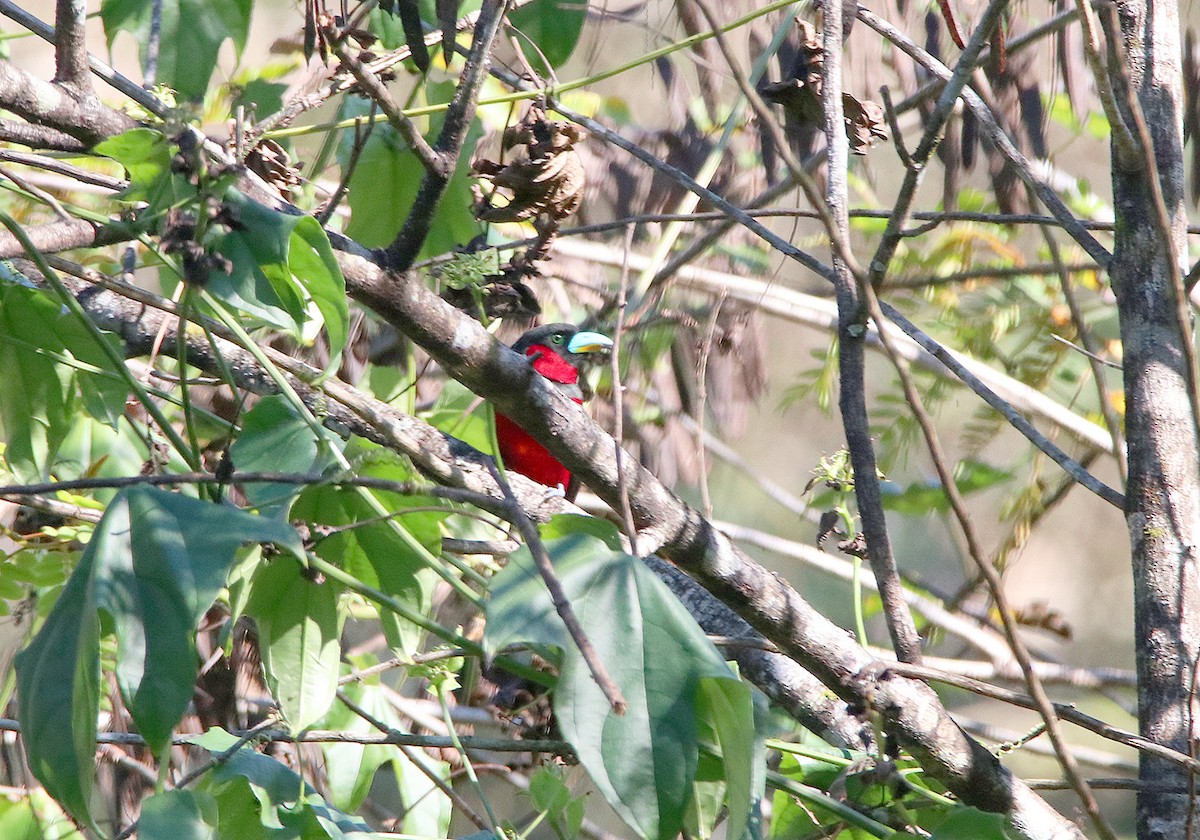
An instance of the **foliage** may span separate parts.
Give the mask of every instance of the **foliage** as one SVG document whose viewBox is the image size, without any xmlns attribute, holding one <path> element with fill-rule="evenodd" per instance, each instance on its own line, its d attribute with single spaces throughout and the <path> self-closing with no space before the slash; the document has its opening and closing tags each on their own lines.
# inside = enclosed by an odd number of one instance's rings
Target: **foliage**
<svg viewBox="0 0 1200 840">
<path fill-rule="evenodd" d="M 99 8 L 110 53 L 134 41 L 151 90 L 126 109 L 137 125 L 40 164 L 97 192 L 1 176 L 0 217 L 15 233 L 83 221 L 96 239 L 54 260 L 14 247 L 0 266 L 0 477 L 21 505 L 0 572 L 0 613 L 14 640 L 0 639 L 0 698 L 12 693 L 28 765 L 40 787 L 0 803 L 0 837 L 41 838 L 115 834 L 136 820 L 138 837 L 449 837 L 475 822 L 479 838 L 589 837 L 606 805 L 636 838 L 1005 837 L 1024 823 L 971 808 L 943 762 L 904 744 L 870 694 L 849 696 L 878 676 L 861 664 L 885 638 L 879 600 L 866 593 L 865 485 L 876 489 L 928 650 L 954 657 L 946 632 L 1001 667 L 1011 662 L 979 583 L 943 534 L 960 496 L 991 516 L 995 554 L 975 558 L 1002 570 L 1059 500 L 1042 447 L 1011 444 L 1005 418 L 968 395 L 928 353 L 903 345 L 895 362 L 870 363 L 865 385 L 877 473 L 856 476 L 842 435 L 808 419 L 846 406 L 842 359 L 867 328 L 808 295 L 778 251 L 820 265 L 830 237 L 808 210 L 719 232 L 697 209 L 786 206 L 776 189 L 791 157 L 821 151 L 820 74 L 795 51 L 827 50 L 809 23 L 798 45 L 792 19 L 811 4 L 759 3 L 745 14 L 678 2 L 679 23 L 651 37 L 583 3 L 534 0 L 510 10 L 494 51 L 494 74 L 469 91 L 466 51 L 418 46 L 446 34 L 469 48 L 493 3 L 401 0 L 357 5 L 229 0 L 103 0 Z M 491 480 L 478 455 L 497 451 L 492 410 L 426 354 L 422 338 L 445 327 L 389 316 L 404 271 L 510 340 L 530 316 L 619 330 L 617 366 L 583 378 L 603 423 L 619 415 L 628 448 L 709 511 L 646 527 L 636 540 L 706 541 L 715 509 L 793 536 L 804 513 L 800 547 L 774 534 L 751 537 L 851 581 L 851 597 L 820 582 L 802 593 L 821 610 L 850 602 L 863 660 L 829 662 L 776 641 L 826 686 L 798 702 L 787 679 L 753 669 L 782 657 L 753 638 L 711 639 L 702 627 L 729 602 L 790 642 L 788 603 L 741 605 L 736 584 L 699 604 L 678 597 L 604 517 L 558 514 L 525 536 L 516 502 L 543 512 L 561 492 L 517 486 L 513 499 L 473 491 Z M 945 155 L 943 204 L 890 225 L 891 156 L 873 109 L 850 168 L 851 247 L 864 258 L 895 232 L 896 250 L 874 291 L 1009 390 L 1045 397 L 1018 407 L 1063 439 L 1123 419 L 1119 328 L 1098 268 L 1049 232 L 1036 241 L 1005 190 L 995 144 L 955 152 L 989 156 L 973 175 Z M 708 39 L 716 25 L 741 49 L 753 83 L 776 90 L 782 136 L 773 136 L 726 76 L 742 75 Z M 1108 120 L 1022 87 L 1021 108 L 1038 103 L 1068 146 L 1110 139 Z M 627 704 L 622 712 L 604 693 L 540 561 L 543 550 L 584 636 Z M 97 742 L 115 733 L 131 760 L 160 781 L 119 784 L 97 756 Z M 621 130 L 639 157 L 588 138 L 569 105 Z M 1080 174 L 1067 197 L 1074 212 L 1106 217 L 1111 209 Z M 1056 604 L 1032 606 L 1012 619 L 1066 637 Z M 724 441 L 749 425 L 760 457 L 750 470 Z M 510 811 L 482 765 L 528 787 Z M 876 45 L 867 70 L 920 82 Z M 274 45 L 249 43 L 267 13 L 287 22 Z M 920 406 L 947 439 L 943 457 L 926 437 Z M 386 265 L 397 250 L 412 258 L 352 283 L 355 268 Z M 854 750 L 814 709 L 857 729 Z M 653 519 L 641 505 L 615 506 L 620 522 Z M 69 304 L 105 294 L 120 301 L 104 312 Z M 440 430 L 414 446 L 408 419 Z M 988 67 L 1002 102 L 1017 83 Z M 843 101 L 866 115 L 865 84 Z M 370 73 L 391 93 L 381 97 L 355 76 Z M 328 77 L 304 89 L 303 73 L 323 65 Z M 1063 444 L 1088 465 L 1098 453 L 1092 448 Z M 494 187 L 512 192 L 511 203 L 491 207 Z M 759 504 L 758 485 L 787 510 Z M 77 135 L 47 122 L 57 143 Z M 619 472 L 620 495 L 640 492 Z M 798 85 L 806 107 L 787 108 Z"/>
</svg>

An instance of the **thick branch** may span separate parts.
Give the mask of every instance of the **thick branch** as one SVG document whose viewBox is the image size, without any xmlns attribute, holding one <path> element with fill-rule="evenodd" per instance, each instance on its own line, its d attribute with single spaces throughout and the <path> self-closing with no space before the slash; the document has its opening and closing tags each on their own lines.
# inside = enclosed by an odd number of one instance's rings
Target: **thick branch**
<svg viewBox="0 0 1200 840">
<path fill-rule="evenodd" d="M 34 123 L 52 128 L 90 145 L 135 126 L 136 122 L 129 117 L 104 105 L 94 96 L 65 85 L 47 82 L 20 69 L 8 61 L 0 61 L 0 106 Z"/>
<path fill-rule="evenodd" d="M 1181 121 L 1184 106 L 1180 62 L 1180 27 L 1176 3 L 1120 2 L 1119 31 L 1108 34 L 1123 39 L 1126 62 L 1111 69 L 1113 88 L 1130 91 L 1154 136 L 1142 153 L 1154 156 L 1154 167 L 1112 168 L 1116 230 L 1110 275 L 1120 320 L 1125 386 L 1129 478 L 1125 511 L 1132 547 L 1140 735 L 1160 744 L 1195 755 L 1200 698 L 1197 693 L 1197 661 L 1200 656 L 1200 571 L 1197 567 L 1200 538 L 1200 454 L 1188 351 L 1194 340 L 1190 323 L 1180 323 L 1177 269 L 1186 256 L 1184 229 L 1187 215 Z M 1184 837 L 1195 830 L 1195 797 L 1167 791 L 1195 784 L 1195 778 L 1156 757 L 1141 756 L 1139 777 L 1144 786 L 1137 801 L 1138 836 L 1144 840 Z M 1124 104 L 1126 120 L 1136 126 L 1136 114 Z"/>
<path fill-rule="evenodd" d="M 56 68 L 55 82 L 75 87 L 83 91 L 91 91 L 91 85 L 85 36 L 86 6 L 84 0 L 56 0 L 56 34 L 55 38 Z"/>
<path fill-rule="evenodd" d="M 87 152 L 89 145 L 61 131 L 45 126 L 10 120 L 0 119 L 0 141 L 15 143 L 27 146 L 34 149 L 73 152 Z"/>
<path fill-rule="evenodd" d="M 85 220 L 74 219 L 25 228 L 26 234 L 39 252 L 52 253 L 80 247 L 98 247 L 135 238 L 133 232 L 120 225 L 101 226 Z M 23 245 L 8 230 L 0 230 L 0 259 L 20 256 L 25 253 Z"/>
<path fill-rule="evenodd" d="M 493 498 L 503 505 L 505 496 L 492 475 L 490 457 L 414 417 L 365 396 L 336 379 L 325 380 L 322 394 L 306 384 L 320 378 L 317 370 L 264 347 L 275 362 L 290 369 L 285 378 L 310 409 L 322 411 L 326 426 L 342 435 L 357 434 L 406 455 L 425 474 L 438 483 Z M 749 647 L 735 652 L 742 672 L 780 706 L 829 743 L 852 749 L 864 749 L 871 743 L 870 729 L 846 703 L 831 697 L 827 688 L 789 658 Z M 63 278 L 96 324 L 121 336 L 128 356 L 147 355 L 161 335 L 163 346 L 176 347 L 178 321 L 170 311 L 174 304 L 151 294 L 85 271 L 90 282 Z M 656 560 L 649 565 L 693 611 L 704 630 L 715 635 L 744 637 L 756 635 L 747 625 L 697 583 L 668 564 Z M 217 346 L 237 385 L 257 394 L 276 393 L 275 385 L 250 354 L 219 338 Z M 573 510 L 564 500 L 518 474 L 508 474 L 509 485 L 525 512 L 543 522 L 555 513 Z M 216 375 L 221 370 L 212 346 L 192 330 L 184 335 L 188 365 Z M 13 261 L 34 283 L 43 282 L 37 268 L 25 259 Z M 221 335 L 221 326 L 207 322 L 208 331 Z M 111 289 L 91 284 L 102 281 Z"/>
</svg>

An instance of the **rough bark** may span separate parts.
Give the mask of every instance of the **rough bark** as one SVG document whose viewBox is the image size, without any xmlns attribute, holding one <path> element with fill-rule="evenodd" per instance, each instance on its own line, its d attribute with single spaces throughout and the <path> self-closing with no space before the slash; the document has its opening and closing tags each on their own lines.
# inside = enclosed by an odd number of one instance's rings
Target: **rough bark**
<svg viewBox="0 0 1200 840">
<path fill-rule="evenodd" d="M 1197 546 L 1200 542 L 1200 458 L 1185 342 L 1192 342 L 1190 325 L 1182 325 L 1176 290 L 1178 264 L 1185 255 L 1184 173 L 1181 120 L 1182 93 L 1178 9 L 1173 1 L 1131 0 L 1117 5 L 1125 62 L 1114 62 L 1114 90 L 1134 92 L 1150 134 L 1169 230 L 1169 239 L 1160 222 L 1147 160 L 1112 168 L 1117 228 L 1111 278 L 1118 305 L 1124 353 L 1129 469 L 1126 516 L 1131 539 L 1135 594 L 1136 652 L 1139 683 L 1139 727 L 1144 738 L 1190 753 L 1196 732 L 1195 668 L 1200 651 L 1200 577 L 1197 573 Z M 1166 791 L 1189 787 L 1190 777 L 1177 767 L 1143 753 L 1139 774 L 1144 787 L 1138 798 L 1137 829 L 1140 840 L 1187 837 L 1193 821 L 1190 796 Z M 1137 115 L 1126 106 L 1124 117 L 1133 126 Z"/>
</svg>

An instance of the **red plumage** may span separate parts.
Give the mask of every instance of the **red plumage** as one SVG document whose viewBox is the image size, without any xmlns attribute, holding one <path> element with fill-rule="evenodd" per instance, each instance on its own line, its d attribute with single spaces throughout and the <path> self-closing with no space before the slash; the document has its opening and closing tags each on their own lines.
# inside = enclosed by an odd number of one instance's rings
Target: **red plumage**
<svg viewBox="0 0 1200 840">
<path fill-rule="evenodd" d="M 531 359 L 534 370 L 553 383 L 568 397 L 579 404 L 583 402 L 584 392 L 580 384 L 580 365 L 589 360 L 588 356 L 606 351 L 612 343 L 595 333 L 579 333 L 575 327 L 565 324 L 552 324 L 529 331 L 513 344 L 513 349 Z M 573 499 L 577 487 L 573 485 L 572 474 L 547 449 L 514 421 L 500 412 L 495 413 L 497 444 L 505 467 L 551 488 L 560 487 Z M 596 339 L 580 349 L 575 346 L 576 338 L 585 335 Z"/>
</svg>

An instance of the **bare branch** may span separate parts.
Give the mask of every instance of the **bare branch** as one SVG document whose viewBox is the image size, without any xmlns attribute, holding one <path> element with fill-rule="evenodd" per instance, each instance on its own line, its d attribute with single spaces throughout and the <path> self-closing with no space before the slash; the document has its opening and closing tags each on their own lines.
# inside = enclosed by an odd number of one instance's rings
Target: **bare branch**
<svg viewBox="0 0 1200 840">
<path fill-rule="evenodd" d="M 1031 164 L 997 123 L 994 117 L 981 98 L 969 86 L 962 90 L 962 99 L 971 110 L 986 135 L 1012 164 L 1022 179 L 1033 188 L 1042 202 L 1063 228 L 1086 252 L 1102 266 L 1107 266 L 1112 255 L 1081 226 L 1069 209 L 1046 181 L 1035 173 Z M 906 35 L 886 21 L 860 6 L 858 10 L 858 18 L 902 50 L 928 71 L 943 80 L 949 80 L 953 74 L 946 66 L 922 49 Z"/>
<path fill-rule="evenodd" d="M 877 463 L 867 410 L 864 360 L 868 304 L 871 291 L 869 279 L 837 248 L 833 260 L 835 297 L 838 309 L 839 410 L 853 470 L 854 488 L 868 559 L 877 582 L 887 626 L 896 655 L 901 662 L 921 663 L 921 640 L 904 599 L 903 590 L 883 510 Z M 827 180 L 825 197 L 831 218 L 831 239 L 843 243 L 849 243 L 849 202 L 847 180 L 849 142 L 846 136 L 842 76 L 842 7 L 839 2 L 825 3 L 822 42 L 824 53 L 821 97 L 827 153 Z"/>
<path fill-rule="evenodd" d="M 91 91 L 91 81 L 88 69 L 85 33 L 86 15 L 86 3 L 82 0 L 56 0 L 56 33 L 55 37 L 56 69 L 54 82 L 75 87 L 85 91 Z"/>
<path fill-rule="evenodd" d="M 926 117 L 924 135 L 906 165 L 905 176 L 883 235 L 869 264 L 870 281 L 877 289 L 883 280 L 902 236 L 902 232 L 925 172 L 927 163 L 940 144 L 946 125 L 953 113 L 956 102 L 978 64 L 981 52 L 1008 6 L 1008 0 L 992 0 L 980 19 L 955 68 L 942 91 L 933 112 Z"/>
<path fill-rule="evenodd" d="M 411 266 L 426 239 L 437 208 L 451 175 L 455 170 L 471 123 L 474 117 L 478 95 L 491 63 L 491 52 L 507 8 L 507 0 L 484 0 L 465 67 L 454 96 L 447 110 L 441 132 L 433 148 L 442 161 L 440 171 L 426 170 L 409 215 L 396 238 L 385 251 L 385 262 L 392 268 L 404 270 Z"/>
<path fill-rule="evenodd" d="M 79 153 L 88 151 L 89 145 L 66 133 L 50 127 L 4 119 L 0 119 L 0 141 L 15 143 L 38 149 Z"/>
<path fill-rule="evenodd" d="M 95 97 L 67 86 L 46 82 L 6 61 L 0 61 L 0 105 L 32 123 L 51 128 L 77 139 L 90 146 L 105 138 L 136 126 L 134 120 L 104 105 Z"/>
<path fill-rule="evenodd" d="M 630 491 L 630 503 L 640 538 L 661 544 L 660 552 L 681 567 L 842 698 L 874 709 L 884 717 L 885 725 L 926 769 L 965 801 L 983 809 L 1008 814 L 1011 825 L 1027 837 L 1081 837 L 1078 828 L 1058 814 L 957 727 L 930 687 L 882 672 L 878 679 L 867 677 L 876 661 L 781 579 L 750 560 L 708 521 L 683 503 L 621 449 L 576 405 L 537 375 L 520 355 L 503 348 L 477 323 L 442 301 L 415 276 L 385 272 L 362 258 L 345 256 L 339 258 L 352 293 L 429 352 L 449 373 L 523 425 L 566 466 L 611 505 L 620 505 L 621 483 L 612 453 L 619 451 Z"/>
<path fill-rule="evenodd" d="M 358 82 L 363 91 L 376 103 L 386 116 L 389 123 L 405 141 L 425 167 L 429 175 L 448 179 L 453 173 L 453 165 L 447 166 L 448 158 L 432 149 L 414 124 L 403 112 L 379 78 L 367 68 L 362 61 L 347 48 L 345 36 L 340 36 L 334 27 L 330 26 L 326 28 L 326 38 L 334 47 L 334 52 Z"/>
</svg>

